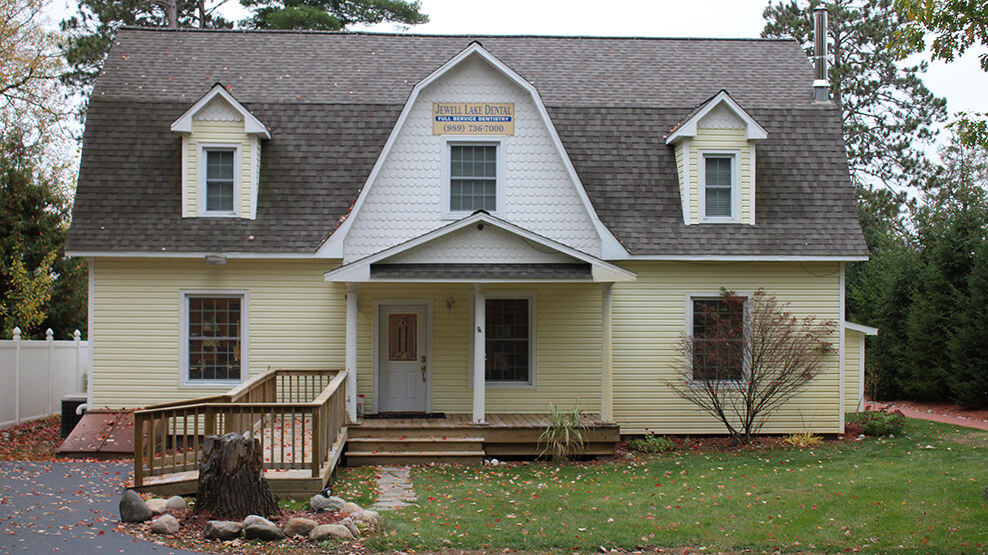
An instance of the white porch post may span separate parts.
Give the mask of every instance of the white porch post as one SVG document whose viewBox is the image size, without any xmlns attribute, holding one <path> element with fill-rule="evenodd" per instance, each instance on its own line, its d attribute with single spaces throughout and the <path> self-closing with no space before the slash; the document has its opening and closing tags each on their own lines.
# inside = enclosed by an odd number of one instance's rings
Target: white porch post
<svg viewBox="0 0 988 555">
<path fill-rule="evenodd" d="M 601 399 L 600 416 L 603 421 L 608 422 L 613 421 L 613 383 L 612 348 L 612 291 L 613 283 L 601 283 L 601 330 L 602 334 L 601 385 Z"/>
<path fill-rule="evenodd" d="M 484 285 L 478 283 L 475 287 L 474 304 L 473 349 L 473 363 L 472 367 L 473 377 L 473 423 L 480 424 L 485 422 L 485 369 L 486 347 L 485 337 L 486 311 L 486 294 Z"/>
<path fill-rule="evenodd" d="M 354 423 L 357 418 L 357 333 L 358 298 L 355 283 L 347 283 L 346 306 L 345 351 L 345 368 L 347 373 L 346 386 L 346 403 L 349 420 Z"/>
</svg>

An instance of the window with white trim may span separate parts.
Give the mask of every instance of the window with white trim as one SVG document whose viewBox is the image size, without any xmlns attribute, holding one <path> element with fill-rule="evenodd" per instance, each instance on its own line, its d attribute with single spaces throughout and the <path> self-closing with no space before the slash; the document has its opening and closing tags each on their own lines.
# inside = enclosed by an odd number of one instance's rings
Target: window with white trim
<svg viewBox="0 0 988 555">
<path fill-rule="evenodd" d="M 473 212 L 479 210 L 492 212 L 497 210 L 497 146 L 488 144 L 449 144 L 449 210 Z"/>
<path fill-rule="evenodd" d="M 184 371 L 186 383 L 191 384 L 240 382 L 244 374 L 245 350 L 246 294 L 235 294 L 189 293 L 184 296 L 185 326 L 183 330 Z"/>
<path fill-rule="evenodd" d="M 202 198 L 200 205 L 200 210 L 203 215 L 219 215 L 223 216 L 236 215 L 237 207 L 238 188 L 237 169 L 238 163 L 237 148 L 204 147 L 201 151 L 201 158 L 203 166 L 200 179 L 200 191 Z"/>
<path fill-rule="evenodd" d="M 514 384 L 529 384 L 533 382 L 535 353 L 534 346 L 534 313 L 532 297 L 510 298 L 490 298 L 486 299 L 485 375 L 487 383 Z"/>
<path fill-rule="evenodd" d="M 742 296 L 727 298 L 723 296 L 713 297 L 698 297 L 690 297 L 689 331 L 693 350 L 691 359 L 693 380 L 710 380 L 739 381 L 745 378 L 745 370 L 744 358 L 745 324 L 747 305 L 747 298 Z"/>
<path fill-rule="evenodd" d="M 740 200 L 738 157 L 735 153 L 721 153 L 706 153 L 702 154 L 700 199 L 701 205 L 701 220 L 707 222 L 738 222 L 740 217 L 739 198 Z"/>
</svg>

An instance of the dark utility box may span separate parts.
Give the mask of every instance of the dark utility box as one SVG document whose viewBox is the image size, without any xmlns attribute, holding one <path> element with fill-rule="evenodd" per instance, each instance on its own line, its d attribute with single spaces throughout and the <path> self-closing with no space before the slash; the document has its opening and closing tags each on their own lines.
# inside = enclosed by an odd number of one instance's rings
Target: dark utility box
<svg viewBox="0 0 988 555">
<path fill-rule="evenodd" d="M 67 395 L 62 398 L 61 405 L 61 427 L 60 434 L 62 438 L 67 437 L 79 422 L 83 416 L 76 414 L 76 409 L 81 405 L 85 403 L 87 399 L 85 395 Z"/>
</svg>

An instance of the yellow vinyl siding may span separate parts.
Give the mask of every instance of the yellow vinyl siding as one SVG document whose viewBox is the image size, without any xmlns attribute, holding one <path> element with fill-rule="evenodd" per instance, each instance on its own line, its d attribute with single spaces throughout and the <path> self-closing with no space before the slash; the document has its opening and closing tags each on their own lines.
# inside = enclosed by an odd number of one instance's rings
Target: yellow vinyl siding
<svg viewBox="0 0 988 555">
<path fill-rule="evenodd" d="M 861 366 L 862 345 L 865 335 L 853 330 L 845 329 L 845 386 L 844 393 L 845 413 L 857 412 L 859 410 Z"/>
<path fill-rule="evenodd" d="M 690 204 L 691 224 L 699 224 L 701 217 L 699 210 L 699 204 L 702 187 L 700 183 L 700 171 L 699 165 L 703 162 L 699 152 L 706 150 L 724 150 L 737 151 L 738 155 L 737 159 L 740 166 L 740 185 L 741 207 L 740 222 L 745 223 L 750 222 L 751 206 L 751 153 L 744 129 L 729 129 L 699 128 L 695 138 L 690 141 Z M 682 168 L 682 159 L 677 155 L 677 161 Z"/>
<path fill-rule="evenodd" d="M 249 374 L 253 375 L 269 368 L 342 368 L 344 364 L 345 312 L 345 286 L 325 282 L 321 274 L 335 265 L 332 261 L 251 261 L 230 259 L 224 266 L 210 266 L 200 259 L 113 259 L 97 258 L 95 263 L 94 306 L 94 404 L 99 407 L 132 407 L 218 394 L 227 388 L 181 387 L 179 352 L 181 333 L 180 326 L 183 290 L 247 290 Z"/>
<path fill-rule="evenodd" d="M 571 284 L 511 285 L 491 284 L 486 287 L 489 294 L 515 290 L 521 295 L 534 293 L 536 306 L 536 339 L 537 351 L 535 387 L 528 386 L 516 387 L 491 385 L 486 388 L 486 412 L 531 413 L 546 413 L 550 401 L 565 409 L 578 405 L 591 412 L 598 413 L 600 404 L 601 331 L 600 324 L 600 286 L 595 284 Z M 376 302 L 424 300 L 432 305 L 432 362 L 433 410 L 451 413 L 470 413 L 472 409 L 472 389 L 470 379 L 470 347 L 472 322 L 473 286 L 466 284 L 421 285 L 415 284 L 366 285 L 358 286 L 360 301 L 358 328 L 358 383 L 368 411 L 373 410 L 373 318 Z M 455 301 L 451 309 L 447 309 L 446 301 L 451 296 Z"/>
<path fill-rule="evenodd" d="M 688 292 L 718 291 L 723 287 L 739 291 L 752 291 L 761 287 L 775 294 L 781 302 L 791 302 L 790 310 L 800 316 L 810 314 L 837 322 L 840 318 L 839 281 L 839 263 L 713 263 L 691 262 L 629 262 L 621 265 L 639 275 L 636 282 L 616 284 L 613 289 L 614 415 L 623 433 L 644 433 L 647 429 L 658 433 L 679 434 L 724 433 L 723 426 L 677 395 L 669 385 L 682 379 L 683 356 L 678 352 L 678 345 L 686 330 L 686 296 Z M 804 392 L 778 412 L 763 429 L 766 434 L 810 430 L 824 433 L 839 432 L 838 356 L 831 355 L 826 358 L 824 372 L 810 383 Z"/>
<path fill-rule="evenodd" d="M 244 123 L 240 121 L 204 121 L 194 120 L 193 131 L 187 141 L 187 167 L 186 171 L 187 195 L 185 216 L 190 217 L 197 217 L 199 208 L 198 203 L 201 192 L 200 157 L 200 144 L 221 144 L 239 148 L 240 167 L 238 177 L 239 183 L 239 205 L 234 207 L 238 217 L 245 218 L 250 216 L 252 180 L 251 171 L 251 161 L 254 154 L 251 137 L 244 132 Z"/>
</svg>

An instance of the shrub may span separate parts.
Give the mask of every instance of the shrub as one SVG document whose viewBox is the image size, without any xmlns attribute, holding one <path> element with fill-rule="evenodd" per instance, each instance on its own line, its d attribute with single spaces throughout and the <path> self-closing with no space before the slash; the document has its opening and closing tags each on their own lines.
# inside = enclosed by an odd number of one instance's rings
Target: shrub
<svg viewBox="0 0 988 555">
<path fill-rule="evenodd" d="M 541 435 L 539 441 L 543 448 L 540 454 L 542 456 L 550 455 L 555 462 L 565 461 L 573 454 L 584 446 L 585 442 L 584 434 L 589 427 L 584 421 L 582 408 L 576 407 L 569 411 L 563 411 L 550 402 L 550 413 L 547 419 L 547 426 Z"/>
<path fill-rule="evenodd" d="M 642 437 L 630 440 L 628 445 L 632 450 L 644 453 L 661 453 L 674 450 L 676 446 L 674 441 L 670 438 L 652 433 L 648 433 Z"/>
<path fill-rule="evenodd" d="M 901 433 L 905 423 L 905 417 L 900 411 L 896 410 L 882 409 L 878 411 L 872 411 L 852 413 L 846 416 L 847 422 L 853 423 L 859 425 L 862 429 L 864 434 L 871 436 L 893 435 Z"/>
<path fill-rule="evenodd" d="M 849 421 L 845 423 L 845 427 L 844 436 L 849 437 L 856 438 L 861 435 L 864 434 L 864 430 L 862 426 L 856 422 L 851 422 Z"/>
<path fill-rule="evenodd" d="M 810 447 L 820 444 L 823 440 L 823 438 L 815 433 L 811 432 L 803 432 L 799 433 L 796 433 L 786 436 L 784 440 L 787 444 L 803 448 Z"/>
</svg>

